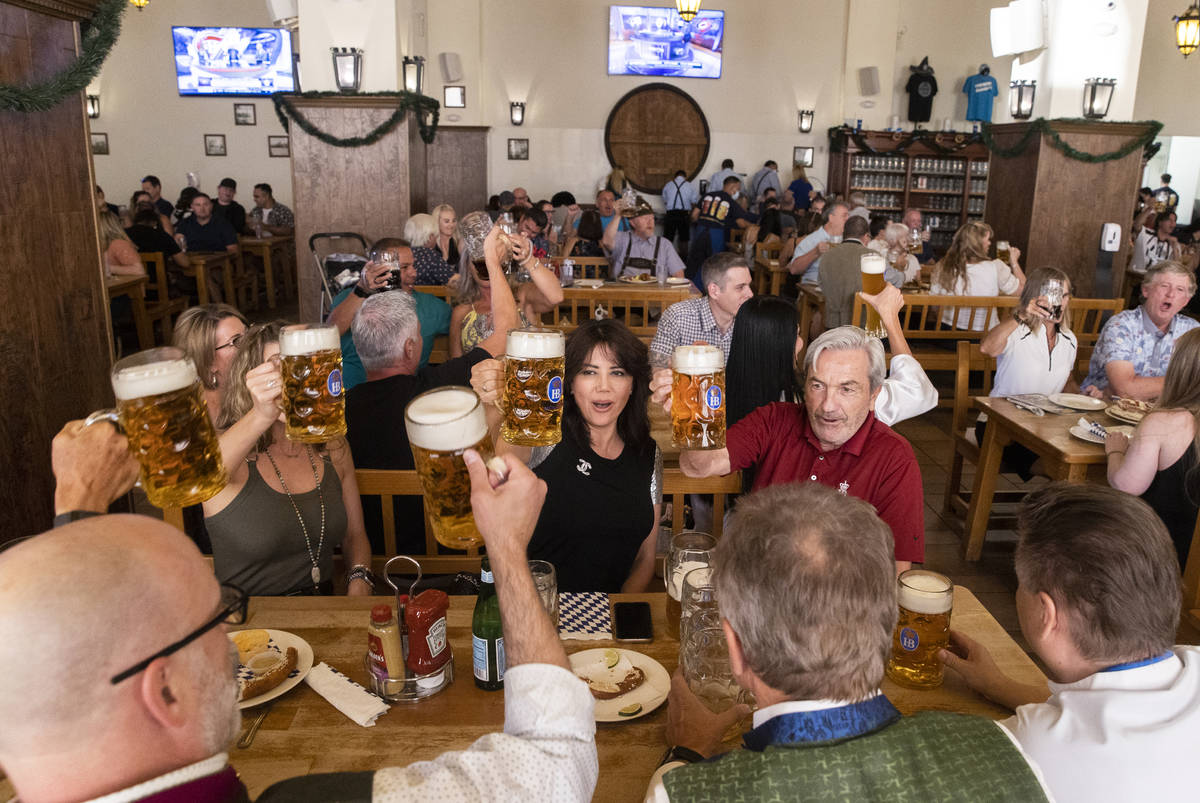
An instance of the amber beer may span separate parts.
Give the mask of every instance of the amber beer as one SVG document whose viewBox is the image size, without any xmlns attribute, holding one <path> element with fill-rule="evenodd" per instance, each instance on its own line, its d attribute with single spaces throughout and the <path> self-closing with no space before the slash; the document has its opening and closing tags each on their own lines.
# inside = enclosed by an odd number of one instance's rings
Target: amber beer
<svg viewBox="0 0 1200 803">
<path fill-rule="evenodd" d="M 505 367 L 502 436 L 509 444 L 529 447 L 553 445 L 561 441 L 561 422 L 565 365 L 565 336 L 558 330 L 532 327 L 510 331 L 507 336 Z"/>
<path fill-rule="evenodd" d="M 672 417 L 673 445 L 685 449 L 720 449 L 725 447 L 725 382 L 724 355 L 720 348 L 709 345 L 686 345 L 676 347 L 672 357 L 673 378 L 672 395 Z"/>
<path fill-rule="evenodd" d="M 882 292 L 886 285 L 885 276 L 886 261 L 883 256 L 875 253 L 862 254 L 860 261 L 862 293 L 875 294 Z M 865 329 L 868 335 L 879 338 L 885 337 L 886 332 L 874 307 L 867 304 L 867 317 Z"/>
<path fill-rule="evenodd" d="M 477 530 L 470 503 L 471 490 L 469 475 L 462 454 L 468 447 L 477 450 L 486 461 L 492 456 L 484 408 L 472 389 L 460 386 L 446 386 L 421 393 L 409 403 L 404 412 L 406 430 L 423 490 L 426 513 L 437 541 L 446 547 L 460 550 L 482 545 L 483 541 Z"/>
<path fill-rule="evenodd" d="M 938 687 L 943 681 L 943 666 L 937 656 L 939 650 L 947 647 L 949 640 L 950 618 L 953 599 L 953 585 L 947 577 L 927 570 L 909 570 L 902 573 L 897 580 L 898 586 L 899 616 L 894 633 L 892 654 L 886 669 L 887 676 L 900 685 L 925 689 Z"/>
<path fill-rule="evenodd" d="M 117 403 L 116 411 L 103 411 L 88 417 L 88 424 L 101 420 L 117 420 L 126 433 L 131 451 L 140 465 L 140 483 L 150 502 L 157 507 L 181 507 L 200 503 L 216 495 L 226 484 L 228 479 L 216 434 L 207 410 L 202 388 L 192 361 L 179 349 L 167 347 L 148 350 L 123 359 L 113 367 L 111 379 Z"/>
<path fill-rule="evenodd" d="M 283 406 L 286 423 L 286 435 L 289 440 L 310 443 L 323 443 L 346 434 L 340 341 L 336 326 L 320 324 L 304 324 L 283 327 L 279 340 L 283 389 Z"/>
<path fill-rule="evenodd" d="M 996 248 L 997 259 L 1006 264 L 1010 264 L 1010 247 L 1008 241 L 997 241 Z"/>
</svg>

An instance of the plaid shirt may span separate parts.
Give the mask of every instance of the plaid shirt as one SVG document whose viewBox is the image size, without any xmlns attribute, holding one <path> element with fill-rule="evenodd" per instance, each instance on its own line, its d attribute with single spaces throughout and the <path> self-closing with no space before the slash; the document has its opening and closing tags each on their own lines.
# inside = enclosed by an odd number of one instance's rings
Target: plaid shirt
<svg viewBox="0 0 1200 803">
<path fill-rule="evenodd" d="M 1102 391 L 1110 387 L 1105 367 L 1111 361 L 1127 361 L 1132 363 L 1138 377 L 1155 377 L 1164 376 L 1177 338 L 1200 324 L 1192 318 L 1179 314 L 1174 317 L 1165 332 L 1161 332 L 1146 313 L 1143 306 L 1114 315 L 1104 326 L 1091 358 L 1088 376 L 1082 386 L 1091 385 Z"/>
<path fill-rule="evenodd" d="M 294 216 L 292 210 L 283 204 L 276 202 L 271 208 L 267 210 L 257 207 L 251 212 L 251 219 L 262 219 L 265 210 L 266 213 L 266 220 L 263 221 L 265 225 L 293 228 L 295 227 Z"/>
<path fill-rule="evenodd" d="M 724 333 L 719 329 L 713 315 L 707 295 L 682 301 L 667 308 L 660 318 L 655 336 L 650 346 L 651 352 L 670 358 L 676 346 L 692 344 L 697 341 L 703 341 L 721 348 L 727 361 L 729 354 L 733 327 Z"/>
</svg>

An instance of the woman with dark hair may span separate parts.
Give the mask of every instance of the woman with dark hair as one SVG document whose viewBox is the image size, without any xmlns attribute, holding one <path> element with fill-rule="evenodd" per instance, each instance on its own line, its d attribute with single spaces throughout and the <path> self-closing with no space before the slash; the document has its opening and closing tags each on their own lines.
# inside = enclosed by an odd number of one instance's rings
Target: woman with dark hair
<svg viewBox="0 0 1200 803">
<path fill-rule="evenodd" d="M 799 397 L 801 389 L 796 376 L 795 363 L 803 342 L 799 335 L 799 320 L 795 304 L 776 296 L 754 296 L 743 303 L 736 316 L 726 368 L 727 410 L 727 427 L 731 426 L 758 407 L 777 401 L 791 401 Z"/>
<path fill-rule="evenodd" d="M 556 566 L 559 591 L 643 592 L 652 580 L 661 503 L 662 457 L 651 435 L 647 407 L 650 373 L 648 347 L 622 323 L 611 318 L 584 322 L 566 338 L 564 397 L 561 443 L 532 449 L 512 446 L 497 437 L 496 451 L 512 453 L 524 459 L 549 488 L 528 552 L 530 558 L 547 560 Z M 472 385 L 484 403 L 494 402 L 503 383 L 503 370 L 499 361 L 486 360 L 472 368 Z M 493 424 L 500 415 L 494 404 L 486 405 Z"/>
<path fill-rule="evenodd" d="M 604 232 L 599 212 L 595 210 L 586 210 L 581 213 L 578 226 L 573 235 L 569 236 L 565 242 L 561 253 L 565 256 L 572 257 L 604 257 L 605 255 L 601 241 Z"/>
</svg>

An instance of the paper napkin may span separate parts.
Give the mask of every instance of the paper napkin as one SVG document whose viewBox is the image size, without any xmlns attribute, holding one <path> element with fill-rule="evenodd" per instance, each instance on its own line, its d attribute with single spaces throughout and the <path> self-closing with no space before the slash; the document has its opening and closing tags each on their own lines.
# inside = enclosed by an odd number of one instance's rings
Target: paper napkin
<svg viewBox="0 0 1200 803">
<path fill-rule="evenodd" d="M 312 667 L 305 680 L 314 690 L 350 719 L 364 727 L 373 727 L 376 719 L 389 710 L 389 706 L 380 698 L 346 676 L 323 662 Z"/>
</svg>

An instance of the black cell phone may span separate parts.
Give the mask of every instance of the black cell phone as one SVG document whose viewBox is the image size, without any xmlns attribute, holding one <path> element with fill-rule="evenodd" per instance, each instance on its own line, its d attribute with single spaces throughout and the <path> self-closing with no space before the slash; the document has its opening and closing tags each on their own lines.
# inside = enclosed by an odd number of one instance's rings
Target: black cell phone
<svg viewBox="0 0 1200 803">
<path fill-rule="evenodd" d="M 630 642 L 649 642 L 653 640 L 653 630 L 650 604 L 646 602 L 617 602 L 612 605 L 614 640 Z"/>
</svg>

